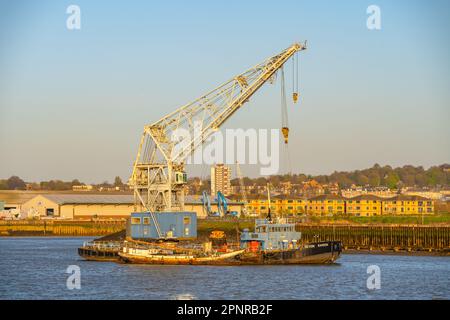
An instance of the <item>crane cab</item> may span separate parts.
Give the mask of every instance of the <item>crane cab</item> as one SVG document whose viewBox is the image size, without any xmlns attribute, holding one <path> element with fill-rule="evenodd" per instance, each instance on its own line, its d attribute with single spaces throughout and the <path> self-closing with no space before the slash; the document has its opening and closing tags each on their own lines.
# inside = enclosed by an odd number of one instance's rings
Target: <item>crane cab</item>
<svg viewBox="0 0 450 320">
<path fill-rule="evenodd" d="M 183 184 L 187 183 L 187 176 L 186 172 L 176 171 L 175 174 L 175 184 Z"/>
</svg>

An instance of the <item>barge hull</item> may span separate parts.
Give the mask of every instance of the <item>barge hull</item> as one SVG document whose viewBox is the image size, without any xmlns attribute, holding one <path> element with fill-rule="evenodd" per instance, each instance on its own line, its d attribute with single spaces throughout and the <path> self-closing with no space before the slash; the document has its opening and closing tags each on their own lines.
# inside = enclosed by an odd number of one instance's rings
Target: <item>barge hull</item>
<svg viewBox="0 0 450 320">
<path fill-rule="evenodd" d="M 332 264 L 340 257 L 341 251 L 341 243 L 336 241 L 313 243 L 304 248 L 296 249 L 272 251 L 248 252 L 243 250 L 223 255 L 221 257 L 199 258 L 192 256 L 181 256 L 147 255 L 123 252 L 119 252 L 120 260 L 125 263 L 144 264 L 171 265 L 210 265 L 223 266 L 258 265 L 281 265 L 316 264 Z"/>
</svg>

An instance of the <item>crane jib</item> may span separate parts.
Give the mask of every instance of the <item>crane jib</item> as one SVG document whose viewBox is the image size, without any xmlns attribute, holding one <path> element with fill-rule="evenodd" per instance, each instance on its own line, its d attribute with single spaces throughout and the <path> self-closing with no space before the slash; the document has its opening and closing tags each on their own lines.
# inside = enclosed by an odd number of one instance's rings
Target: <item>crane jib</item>
<svg viewBox="0 0 450 320">
<path fill-rule="evenodd" d="M 193 153 L 195 149 L 205 142 L 216 130 L 251 98 L 266 82 L 270 80 L 279 69 L 297 52 L 306 49 L 306 41 L 304 44 L 298 43 L 294 44 L 280 53 L 249 69 L 202 96 L 172 112 L 150 125 L 145 126 L 129 183 L 135 193 L 135 210 L 164 211 L 184 211 L 184 187 L 187 182 L 184 161 L 187 156 Z M 181 142 L 171 140 L 173 133 L 182 128 L 190 134 L 191 140 Z M 201 129 L 200 134 L 193 134 L 197 123 Z"/>
</svg>

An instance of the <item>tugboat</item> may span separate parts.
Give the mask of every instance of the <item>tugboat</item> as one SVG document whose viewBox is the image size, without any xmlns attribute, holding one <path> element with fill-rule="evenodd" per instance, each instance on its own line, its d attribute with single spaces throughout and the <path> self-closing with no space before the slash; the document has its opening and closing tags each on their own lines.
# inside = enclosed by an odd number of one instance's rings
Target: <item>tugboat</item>
<svg viewBox="0 0 450 320">
<path fill-rule="evenodd" d="M 241 235 L 240 240 L 241 248 L 246 250 L 236 258 L 241 264 L 327 264 L 334 263 L 340 256 L 342 249 L 342 244 L 338 241 L 329 241 L 300 244 L 301 232 L 295 231 L 295 223 L 290 223 L 284 219 L 280 219 L 276 222 L 271 221 L 270 215 L 268 219 L 257 219 L 255 222 L 255 231 L 251 232 L 246 228 Z"/>
<path fill-rule="evenodd" d="M 301 244 L 301 233 L 295 230 L 295 223 L 283 218 L 278 218 L 277 221 L 273 221 L 271 214 L 270 187 L 267 183 L 268 207 L 268 214 L 266 219 L 256 219 L 254 233 L 245 228 L 241 235 L 240 240 L 240 247 L 246 251 L 237 257 L 241 264 L 327 264 L 334 263 L 339 257 L 342 251 L 342 243 L 339 241 L 329 241 Z"/>
</svg>

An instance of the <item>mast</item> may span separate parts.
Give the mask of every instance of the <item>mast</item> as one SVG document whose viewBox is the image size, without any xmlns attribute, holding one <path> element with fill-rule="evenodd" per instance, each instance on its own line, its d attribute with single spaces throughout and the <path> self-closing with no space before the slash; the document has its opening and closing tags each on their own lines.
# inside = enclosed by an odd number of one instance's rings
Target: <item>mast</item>
<svg viewBox="0 0 450 320">
<path fill-rule="evenodd" d="M 271 211 L 271 207 L 270 190 L 270 185 L 271 184 L 267 183 L 267 188 L 268 204 L 268 212 L 267 219 L 270 221 L 272 221 Z"/>
</svg>

